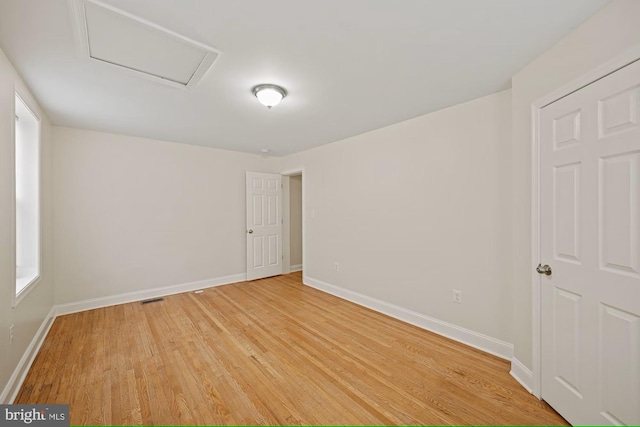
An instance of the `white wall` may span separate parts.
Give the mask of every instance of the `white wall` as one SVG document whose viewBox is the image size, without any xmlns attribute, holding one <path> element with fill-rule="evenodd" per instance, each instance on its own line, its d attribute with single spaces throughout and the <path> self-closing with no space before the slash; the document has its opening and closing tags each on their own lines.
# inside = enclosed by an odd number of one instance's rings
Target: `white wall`
<svg viewBox="0 0 640 427">
<path fill-rule="evenodd" d="M 0 349 L 0 395 L 13 392 L 5 388 L 34 336 L 53 305 L 52 224 L 51 176 L 52 172 L 51 157 L 51 126 L 45 114 L 31 95 L 2 50 L 0 50 Z M 12 293 L 15 287 L 14 276 L 15 272 L 13 235 L 15 231 L 13 222 L 14 194 L 13 115 L 16 88 L 25 101 L 41 119 L 41 157 L 42 167 L 41 174 L 42 268 L 40 282 L 16 307 L 12 308 Z M 13 344 L 9 345 L 9 326 L 15 324 L 15 338 Z M 1 396 L 6 399 L 12 396 Z"/>
<path fill-rule="evenodd" d="M 54 131 L 54 228 L 56 303 L 60 304 L 246 273 L 245 236 L 245 171 L 250 170 L 267 172 L 277 171 L 276 160 L 248 154 L 119 135 L 56 127 Z"/>
<path fill-rule="evenodd" d="M 512 171 L 514 216 L 513 221 L 514 233 L 514 260 L 512 274 L 514 301 L 514 335 L 515 357 L 528 367 L 532 366 L 531 276 L 533 266 L 531 254 L 531 104 L 537 100 L 633 47 L 640 45 L 640 0 L 615 0 L 577 28 L 557 44 L 512 77 L 513 164 Z"/>
<path fill-rule="evenodd" d="M 505 91 L 335 143 L 283 158 L 283 170 L 304 168 L 306 216 L 305 245 L 306 255 L 305 276 L 372 297 L 509 342 L 511 338 L 512 302 L 510 276 L 504 272 L 511 265 L 512 239 L 510 200 L 511 189 L 510 140 L 511 92 Z M 463 304 L 452 303 L 453 288 L 463 291 Z M 334 262 L 340 263 L 340 271 L 335 271 Z"/>
<path fill-rule="evenodd" d="M 306 276 L 416 311 L 515 344 L 515 357 L 531 368 L 531 198 L 530 103 L 640 43 L 640 1 L 615 0 L 514 76 L 511 91 L 505 91 L 318 148 L 279 159 L 131 137 L 64 128 L 52 128 L 38 107 L 37 112 L 43 119 L 43 280 L 15 310 L 10 308 L 12 284 L 12 224 L 11 110 L 14 84 L 22 84 L 4 54 L 0 54 L 0 316 L 0 346 L 9 350 L 0 352 L 0 387 L 5 384 L 54 300 L 51 283 L 55 280 L 55 300 L 57 304 L 245 273 L 244 202 L 245 170 L 271 172 L 305 167 L 306 211 Z M 16 343 L 8 347 L 8 325 L 16 323 Z M 463 290 L 463 304 L 450 301 L 452 288 Z"/>
<path fill-rule="evenodd" d="M 302 175 L 295 175 L 290 177 L 289 184 L 289 190 L 290 194 L 289 203 L 290 225 L 290 266 L 302 265 L 303 256 L 302 258 Z"/>
</svg>

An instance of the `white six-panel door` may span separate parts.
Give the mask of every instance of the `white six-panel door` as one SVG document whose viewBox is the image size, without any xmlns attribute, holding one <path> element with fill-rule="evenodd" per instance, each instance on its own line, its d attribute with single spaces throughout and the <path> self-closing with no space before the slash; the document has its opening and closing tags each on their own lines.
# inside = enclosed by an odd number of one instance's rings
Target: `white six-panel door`
<svg viewBox="0 0 640 427">
<path fill-rule="evenodd" d="M 540 117 L 540 179 L 541 261 L 551 267 L 551 275 L 542 275 L 542 397 L 572 424 L 640 424 L 640 62 L 636 62 L 585 87 L 543 108 Z"/>
<path fill-rule="evenodd" d="M 282 189 L 280 175 L 254 172 L 246 172 L 246 224 L 247 260 L 247 281 L 282 274 L 282 224 L 281 201 Z"/>
</svg>

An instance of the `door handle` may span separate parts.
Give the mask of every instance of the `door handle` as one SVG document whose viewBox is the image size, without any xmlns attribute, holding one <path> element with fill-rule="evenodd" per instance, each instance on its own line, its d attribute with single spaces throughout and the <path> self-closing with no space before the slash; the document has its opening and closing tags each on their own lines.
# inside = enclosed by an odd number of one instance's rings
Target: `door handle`
<svg viewBox="0 0 640 427">
<path fill-rule="evenodd" d="M 536 267 L 536 271 L 540 274 L 544 274 L 548 276 L 552 274 L 552 269 L 549 265 L 545 264 L 544 266 L 540 264 Z"/>
<path fill-rule="evenodd" d="M 248 235 L 249 234 L 252 234 L 254 231 L 251 229 L 247 230 Z"/>
</svg>

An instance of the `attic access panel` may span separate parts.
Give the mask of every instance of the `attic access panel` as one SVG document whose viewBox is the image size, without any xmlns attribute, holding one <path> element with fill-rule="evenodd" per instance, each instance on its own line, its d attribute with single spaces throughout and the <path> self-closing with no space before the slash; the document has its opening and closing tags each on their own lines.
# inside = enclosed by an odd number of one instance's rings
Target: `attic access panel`
<svg viewBox="0 0 640 427">
<path fill-rule="evenodd" d="M 212 66 L 219 53 L 214 49 L 116 8 L 95 0 L 69 0 L 75 26 L 76 44 L 81 57 L 87 58 L 111 65 L 140 76 L 176 87 L 189 88 L 196 84 Z"/>
</svg>

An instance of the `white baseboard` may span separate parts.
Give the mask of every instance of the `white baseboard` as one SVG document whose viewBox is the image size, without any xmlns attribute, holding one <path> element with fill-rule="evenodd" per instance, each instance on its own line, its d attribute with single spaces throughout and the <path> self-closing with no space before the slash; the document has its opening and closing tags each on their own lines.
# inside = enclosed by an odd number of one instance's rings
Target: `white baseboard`
<svg viewBox="0 0 640 427">
<path fill-rule="evenodd" d="M 511 375 L 531 393 L 533 378 L 531 371 L 513 356 L 513 345 L 495 338 L 466 329 L 365 295 L 339 287 L 306 276 L 302 278 L 304 284 L 382 313 L 422 328 L 436 333 L 505 359 L 510 359 L 512 363 Z M 0 397 L 0 403 L 13 403 L 20 388 L 55 318 L 61 315 L 174 294 L 239 282 L 246 280 L 246 274 L 238 274 L 218 278 L 165 287 L 133 292 L 100 298 L 91 299 L 53 306 L 41 325 L 18 364 Z"/>
<path fill-rule="evenodd" d="M 53 307 L 44 319 L 30 343 L 20 360 L 4 389 L 0 395 L 0 403 L 5 404 L 12 404 L 16 398 L 22 384 L 50 329 L 55 318 L 55 311 Z"/>
<path fill-rule="evenodd" d="M 510 375 L 514 378 L 530 393 L 532 393 L 533 387 L 533 376 L 532 371 L 519 361 L 517 358 L 513 357 L 511 361 L 511 366 Z"/>
<path fill-rule="evenodd" d="M 104 307 L 164 296 L 245 281 L 247 274 L 237 274 L 228 276 L 177 285 L 134 292 L 99 298 L 91 299 L 53 306 L 47 316 L 42 323 L 22 357 L 4 389 L 0 395 L 0 404 L 11 403 L 15 400 L 25 378 L 56 317 L 62 315 Z"/>
<path fill-rule="evenodd" d="M 290 272 L 294 272 L 301 271 L 303 269 L 303 265 L 301 264 L 297 264 L 299 265 L 291 265 L 290 268 Z"/>
<path fill-rule="evenodd" d="M 437 319 L 346 289 L 342 288 L 306 276 L 302 278 L 304 284 L 339 297 L 390 316 L 419 327 L 439 334 L 507 360 L 511 360 L 513 356 L 513 344 Z"/>
<path fill-rule="evenodd" d="M 132 292 L 110 296 L 84 300 L 70 303 L 61 304 L 54 306 L 56 316 L 68 314 L 110 306 L 138 301 L 192 291 L 244 281 L 246 280 L 246 274 L 239 274 L 193 282 L 165 287 Z"/>
</svg>

